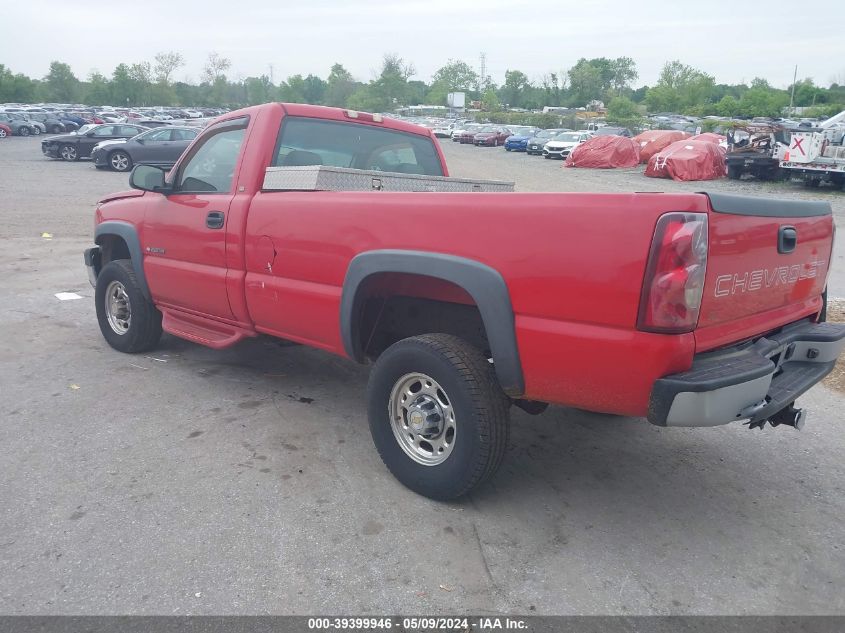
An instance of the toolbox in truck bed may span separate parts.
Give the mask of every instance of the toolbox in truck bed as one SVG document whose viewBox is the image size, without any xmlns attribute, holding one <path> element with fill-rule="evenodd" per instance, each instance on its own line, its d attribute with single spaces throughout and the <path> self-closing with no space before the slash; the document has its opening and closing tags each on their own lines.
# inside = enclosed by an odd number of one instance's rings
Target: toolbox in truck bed
<svg viewBox="0 0 845 633">
<path fill-rule="evenodd" d="M 313 166 L 283 166 L 267 168 L 262 189 L 266 191 L 360 191 L 422 192 L 514 192 L 514 182 L 469 179 L 344 168 L 320 165 Z"/>
</svg>

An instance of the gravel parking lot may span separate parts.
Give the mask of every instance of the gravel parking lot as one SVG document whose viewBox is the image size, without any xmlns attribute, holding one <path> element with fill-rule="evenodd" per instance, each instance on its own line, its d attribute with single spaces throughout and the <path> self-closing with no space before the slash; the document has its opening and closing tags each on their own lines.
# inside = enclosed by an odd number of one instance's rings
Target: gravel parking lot
<svg viewBox="0 0 845 633">
<path fill-rule="evenodd" d="M 368 369 L 321 352 L 260 338 L 219 353 L 167 336 L 153 355 L 125 356 L 110 349 L 99 334 L 81 253 L 91 240 L 94 204 L 100 195 L 126 187 L 127 175 L 96 171 L 90 164 L 52 162 L 41 157 L 38 138 L 4 138 L 0 144 L 0 332 L 0 569 L 0 612 L 7 614 L 303 614 L 307 613 L 722 614 L 843 614 L 845 437 L 841 431 L 845 393 L 820 385 L 801 400 L 811 413 L 804 431 L 782 428 L 751 432 L 741 425 L 696 430 L 660 429 L 643 421 L 556 407 L 536 418 L 513 409 L 513 431 L 505 464 L 491 484 L 459 503 L 436 503 L 405 490 L 383 467 L 370 440 L 363 401 Z M 785 184 L 742 182 L 682 183 L 644 178 L 640 169 L 609 171 L 562 169 L 560 162 L 443 142 L 453 176 L 514 179 L 520 191 L 718 190 L 831 200 L 840 229 L 845 221 L 845 194 Z M 840 235 L 830 285 L 832 295 L 845 297 L 845 242 Z M 83 300 L 59 301 L 53 293 L 78 292 Z"/>
</svg>

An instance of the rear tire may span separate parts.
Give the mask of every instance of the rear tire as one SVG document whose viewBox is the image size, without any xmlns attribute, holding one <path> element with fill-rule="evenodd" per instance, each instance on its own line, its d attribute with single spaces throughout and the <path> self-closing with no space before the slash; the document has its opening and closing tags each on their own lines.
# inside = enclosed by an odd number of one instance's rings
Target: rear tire
<svg viewBox="0 0 845 633">
<path fill-rule="evenodd" d="M 21 136 L 29 136 L 31 132 L 29 128 L 25 126 L 20 127 L 18 133 Z"/>
<path fill-rule="evenodd" d="M 136 353 L 152 350 L 158 343 L 162 333 L 161 321 L 163 316 L 144 295 L 133 269 L 131 260 L 114 260 L 104 266 L 97 278 L 95 293 L 95 306 L 98 321 L 102 334 L 111 347 L 125 353 Z"/>
<path fill-rule="evenodd" d="M 727 175 L 729 179 L 735 180 L 739 180 L 742 174 L 742 170 L 739 166 L 729 165 L 727 168 Z"/>
<path fill-rule="evenodd" d="M 498 384 L 493 367 L 479 350 L 460 338 L 444 334 L 429 334 L 401 340 L 390 347 L 380 356 L 372 371 L 368 387 L 368 411 L 370 428 L 374 443 L 385 465 L 402 484 L 421 495 L 437 500 L 451 500 L 465 495 L 491 477 L 501 464 L 507 445 L 509 430 L 509 401 Z"/>
</svg>

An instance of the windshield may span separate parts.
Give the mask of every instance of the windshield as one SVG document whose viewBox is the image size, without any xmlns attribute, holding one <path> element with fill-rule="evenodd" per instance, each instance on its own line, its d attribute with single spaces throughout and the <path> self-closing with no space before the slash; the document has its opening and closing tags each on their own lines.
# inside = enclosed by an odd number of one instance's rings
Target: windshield
<svg viewBox="0 0 845 633">
<path fill-rule="evenodd" d="M 97 124 L 86 124 L 79 128 L 75 134 L 84 134 L 90 131 L 96 127 L 97 127 Z"/>
<path fill-rule="evenodd" d="M 330 121 L 300 117 L 284 117 L 273 166 L 297 166 L 320 165 L 359 169 L 439 176 L 443 176 L 440 159 L 430 138 L 409 133 L 362 124 Z"/>
<path fill-rule="evenodd" d="M 563 133 L 558 135 L 553 139 L 556 141 L 572 142 L 576 142 L 581 139 L 582 135 L 575 133 Z"/>
</svg>

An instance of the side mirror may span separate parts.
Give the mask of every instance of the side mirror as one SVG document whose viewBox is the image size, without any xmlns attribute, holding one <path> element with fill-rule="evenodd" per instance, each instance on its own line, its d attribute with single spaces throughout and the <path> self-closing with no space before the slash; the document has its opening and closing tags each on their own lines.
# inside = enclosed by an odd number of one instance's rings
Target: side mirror
<svg viewBox="0 0 845 633">
<path fill-rule="evenodd" d="M 161 168 L 149 165 L 136 165 L 133 169 L 130 175 L 129 184 L 133 188 L 145 191 L 167 193 L 169 190 L 169 186 L 165 181 L 165 176 L 166 172 Z"/>
</svg>

